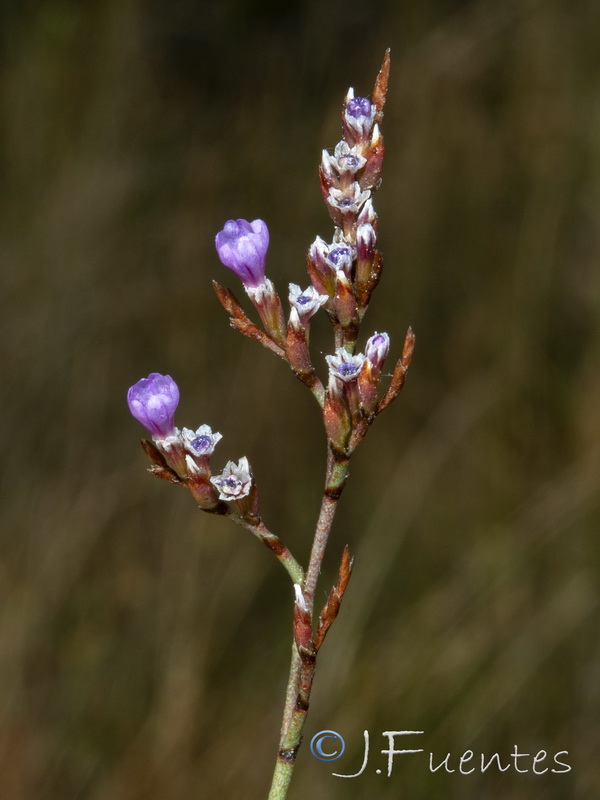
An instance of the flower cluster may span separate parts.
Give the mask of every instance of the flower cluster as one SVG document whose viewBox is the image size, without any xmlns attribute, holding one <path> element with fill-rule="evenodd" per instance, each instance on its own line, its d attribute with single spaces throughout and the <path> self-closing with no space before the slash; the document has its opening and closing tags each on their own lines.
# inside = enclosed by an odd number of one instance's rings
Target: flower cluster
<svg viewBox="0 0 600 800">
<path fill-rule="evenodd" d="M 151 471 L 161 477 L 181 483 L 189 489 L 202 509 L 213 512 L 219 508 L 219 501 L 240 501 L 251 493 L 252 479 L 247 457 L 242 458 L 237 466 L 229 461 L 221 475 L 212 477 L 210 459 L 218 442 L 222 439 L 222 435 L 204 424 L 195 430 L 184 427 L 180 430 L 174 425 L 174 416 L 179 403 L 179 388 L 170 376 L 152 372 L 147 378 L 143 378 L 129 388 L 127 397 L 130 412 L 152 435 L 152 444 L 145 442 L 145 448 L 155 463 Z"/>
<path fill-rule="evenodd" d="M 310 285 L 305 289 L 294 283 L 289 284 L 288 296 L 290 311 L 286 321 L 281 299 L 266 271 L 270 234 L 264 220 L 230 219 L 214 237 L 218 257 L 240 280 L 262 323 L 262 328 L 250 321 L 232 292 L 214 283 L 218 296 L 231 318 L 232 327 L 261 343 L 288 362 L 297 377 L 309 387 L 322 408 L 326 433 L 337 464 L 348 458 L 377 414 L 395 398 L 403 383 L 412 352 L 412 332 L 407 337 L 402 357 L 395 367 L 387 393 L 379 397 L 382 368 L 390 347 L 389 335 L 377 332 L 367 341 L 363 352 L 357 352 L 357 343 L 362 321 L 382 271 L 382 257 L 377 247 L 377 217 L 372 200 L 381 180 L 384 149 L 381 129 L 390 59 L 386 56 L 371 98 L 356 95 L 349 89 L 342 107 L 342 139 L 331 151 L 323 150 L 319 171 L 322 195 L 335 228 L 330 243 L 317 236 L 308 251 L 307 268 Z M 153 436 L 144 446 L 153 463 L 152 471 L 160 477 L 186 485 L 203 509 L 232 514 L 243 521 L 259 520 L 254 482 L 247 458 L 228 462 L 220 474 L 212 475 L 211 458 L 222 436 L 204 424 L 196 429 L 175 427 L 174 417 L 179 400 L 179 389 L 170 376 L 154 373 L 132 385 L 127 396 L 131 413 Z M 322 307 L 334 326 L 335 354 L 326 356 L 329 380 L 322 382 L 311 360 L 309 339 L 312 320 Z"/>
<path fill-rule="evenodd" d="M 382 117 L 383 99 L 376 103 L 365 97 L 357 97 L 351 88 L 345 99 L 342 117 L 343 140 L 336 145 L 332 155 L 324 149 L 320 167 L 321 188 L 330 215 L 336 227 L 331 245 L 327 245 L 319 236 L 309 250 L 309 269 L 314 288 L 327 291 L 331 300 L 329 310 L 345 331 L 345 343 L 355 341 L 357 327 L 365 313 L 373 290 L 378 282 L 381 270 L 381 259 L 377 249 L 377 217 L 373 205 L 373 193 L 379 186 L 384 154 L 383 138 L 379 126 Z"/>
</svg>

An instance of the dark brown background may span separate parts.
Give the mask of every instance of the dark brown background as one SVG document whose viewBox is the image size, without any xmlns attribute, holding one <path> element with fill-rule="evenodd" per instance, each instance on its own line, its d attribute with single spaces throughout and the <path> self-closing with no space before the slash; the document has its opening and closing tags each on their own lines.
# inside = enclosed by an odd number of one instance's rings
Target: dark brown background
<svg viewBox="0 0 600 800">
<path fill-rule="evenodd" d="M 384 128 L 388 153 L 383 186 L 376 199 L 386 268 L 365 328 L 390 331 L 396 352 L 408 323 L 419 335 L 416 356 L 404 395 L 378 422 L 357 456 L 334 530 L 321 589 L 323 598 L 344 543 L 356 554 L 356 571 L 340 617 L 322 654 L 306 736 L 328 727 L 344 733 L 348 754 L 332 766 L 315 761 L 304 746 L 290 799 L 411 798 L 588 799 L 597 791 L 600 699 L 598 634 L 600 407 L 600 6 L 591 0 L 385 2 L 129 0 L 38 2 L 1 3 L 2 171 L 0 216 L 3 458 L 0 582 L 0 797 L 4 800 L 172 800 L 265 798 L 274 756 L 289 648 L 291 593 L 284 572 L 257 542 L 225 521 L 202 516 L 185 493 L 150 478 L 125 401 L 126 387 L 152 370 L 170 373 L 182 388 L 179 425 L 209 424 L 224 434 L 214 461 L 248 455 L 260 482 L 266 520 L 305 562 L 323 479 L 323 438 L 312 398 L 271 354 L 231 332 L 209 285 L 213 277 L 239 289 L 213 252 L 213 236 L 228 217 L 265 218 L 272 233 L 268 272 L 283 293 L 289 280 L 305 284 L 304 253 L 316 234 L 331 236 L 315 173 L 321 149 L 339 140 L 339 107 L 348 84 L 368 93 L 386 47 L 393 47 L 393 70 Z M 423 747 L 437 755 L 567 749 L 573 770 L 568 775 L 429 775 L 426 760 L 400 759 L 392 779 L 376 775 L 385 729 L 424 729 Z M 372 732 L 372 758 L 366 774 L 350 782 L 330 777 L 359 768 L 363 729 Z M 316 325 L 315 350 L 332 350 L 325 321 Z"/>
</svg>

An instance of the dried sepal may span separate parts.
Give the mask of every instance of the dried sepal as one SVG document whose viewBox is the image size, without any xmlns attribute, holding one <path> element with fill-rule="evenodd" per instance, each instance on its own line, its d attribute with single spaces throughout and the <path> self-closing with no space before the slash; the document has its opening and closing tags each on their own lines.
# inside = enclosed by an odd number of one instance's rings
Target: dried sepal
<svg viewBox="0 0 600 800">
<path fill-rule="evenodd" d="M 353 560 L 350 556 L 348 545 L 346 545 L 343 552 L 339 570 L 339 574 L 337 583 L 331 590 L 326 603 L 319 616 L 315 641 L 315 650 L 319 650 L 329 629 L 339 612 L 341 601 L 348 585 L 351 576 Z"/>
<path fill-rule="evenodd" d="M 329 195 L 330 189 L 336 187 L 337 183 L 333 180 L 331 175 L 324 169 L 323 164 L 320 164 L 318 169 L 319 177 L 319 181 L 321 193 L 324 201 L 327 203 Z"/>
<path fill-rule="evenodd" d="M 162 480 L 176 484 L 184 484 L 174 470 L 168 464 L 164 456 L 152 442 L 143 438 L 140 442 L 142 447 L 152 464 L 148 471 L 152 475 Z"/>
<path fill-rule="evenodd" d="M 290 321 L 287 332 L 286 348 L 287 360 L 296 377 L 310 389 L 321 407 L 323 407 L 325 391 L 322 383 L 318 377 L 312 364 L 308 347 L 307 329 L 301 324 L 297 325 Z M 296 310 L 292 309 L 292 314 Z"/>
<path fill-rule="evenodd" d="M 152 466 L 147 471 L 154 476 L 160 479 L 171 483 L 184 485 L 180 479 L 173 470 L 167 467 Z"/>
<path fill-rule="evenodd" d="M 328 439 L 335 451 L 345 453 L 352 430 L 352 421 L 347 399 L 340 380 L 334 378 L 325 394 L 323 413 L 324 425 Z"/>
<path fill-rule="evenodd" d="M 387 392 L 379 404 L 377 411 L 378 414 L 387 407 L 397 396 L 401 390 L 405 382 L 406 374 L 411 362 L 415 344 L 415 336 L 411 327 L 409 327 L 405 338 L 402 355 L 400 359 L 397 363 L 393 373 L 391 382 Z"/>
<path fill-rule="evenodd" d="M 144 439 L 140 440 L 141 446 L 151 462 L 156 466 L 168 469 L 169 468 L 166 460 L 164 456 L 151 441 Z"/>
<path fill-rule="evenodd" d="M 248 318 L 232 291 L 225 288 L 217 282 L 213 280 L 212 284 L 219 300 L 227 312 L 230 316 L 230 325 L 244 335 L 258 342 L 285 360 L 285 353 L 283 349 L 276 344 L 273 340 Z"/>
<path fill-rule="evenodd" d="M 377 249 L 374 254 L 370 270 L 366 282 L 357 283 L 356 290 L 356 295 L 359 312 L 359 317 L 362 319 L 367 309 L 373 292 L 377 286 L 381 277 L 383 266 L 383 254 Z"/>
<path fill-rule="evenodd" d="M 380 132 L 377 124 L 374 131 L 371 141 L 366 151 L 367 163 L 362 172 L 358 181 L 361 189 L 366 190 L 376 191 L 379 187 L 381 183 L 381 174 L 383 165 L 385 150 L 383 137 Z"/>
<path fill-rule="evenodd" d="M 390 48 L 388 48 L 385 53 L 382 65 L 376 79 L 372 96 L 372 103 L 376 106 L 377 110 L 376 121 L 380 122 L 383 115 L 383 108 L 385 103 L 388 87 L 390 67 Z"/>
</svg>

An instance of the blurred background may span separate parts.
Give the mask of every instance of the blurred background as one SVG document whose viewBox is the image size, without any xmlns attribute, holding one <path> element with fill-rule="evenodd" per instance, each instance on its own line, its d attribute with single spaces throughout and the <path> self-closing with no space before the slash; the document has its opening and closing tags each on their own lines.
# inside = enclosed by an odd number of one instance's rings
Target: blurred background
<svg viewBox="0 0 600 800">
<path fill-rule="evenodd" d="M 272 233 L 267 271 L 282 293 L 290 280 L 305 285 L 304 254 L 317 233 L 329 240 L 333 229 L 320 197 L 316 168 L 322 150 L 340 140 L 339 107 L 348 86 L 369 94 L 386 47 L 392 47 L 392 74 L 384 124 L 387 154 L 383 185 L 376 198 L 385 268 L 364 331 L 389 330 L 396 355 L 409 323 L 418 335 L 416 354 L 404 393 L 378 421 L 357 454 L 333 533 L 318 595 L 324 600 L 346 542 L 357 559 L 341 614 L 320 656 L 311 712 L 290 798 L 508 798 L 512 800 L 590 798 L 600 782 L 600 669 L 598 588 L 600 561 L 600 6 L 592 0 L 421 0 L 414 3 L 281 0 L 4 0 L 0 5 L 1 75 L 0 296 L 3 471 L 0 573 L 0 799 L 13 800 L 177 800 L 267 797 L 276 745 L 289 656 L 291 597 L 287 576 L 265 549 L 243 530 L 198 512 L 188 494 L 151 478 L 125 398 L 128 386 L 151 371 L 170 373 L 182 389 L 178 425 L 208 424 L 223 434 L 214 465 L 248 455 L 260 483 L 264 520 L 306 562 L 325 472 L 323 437 L 314 399 L 270 353 L 233 332 L 210 287 L 214 277 L 241 294 L 238 280 L 217 262 L 213 237 L 228 217 L 264 218 Z M 430 774 L 426 754 L 512 753 L 515 743 L 523 753 L 568 751 L 568 774 L 515 773 Z M 374 772 L 384 764 L 382 730 L 422 730 L 425 755 L 399 758 L 391 779 Z M 347 753 L 332 766 L 311 757 L 307 739 L 325 727 L 345 736 Z M 365 728 L 371 733 L 371 760 L 365 774 L 351 781 L 331 777 L 360 767 Z M 332 350 L 324 318 L 315 324 L 315 360 Z"/>
</svg>

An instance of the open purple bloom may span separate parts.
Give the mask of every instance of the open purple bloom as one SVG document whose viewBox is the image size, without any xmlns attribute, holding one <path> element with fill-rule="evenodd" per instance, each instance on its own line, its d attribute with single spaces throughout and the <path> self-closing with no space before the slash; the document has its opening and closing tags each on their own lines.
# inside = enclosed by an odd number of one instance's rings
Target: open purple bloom
<svg viewBox="0 0 600 800">
<path fill-rule="evenodd" d="M 249 222 L 242 219 L 227 221 L 223 229 L 216 235 L 215 242 L 218 255 L 223 264 L 234 272 L 242 281 L 246 287 L 257 287 L 265 281 L 265 267 L 266 255 L 269 244 L 269 233 L 265 222 L 259 219 Z"/>
<path fill-rule="evenodd" d="M 161 440 L 173 435 L 175 431 L 174 420 L 174 414 L 179 402 L 179 390 L 176 383 L 170 376 L 152 372 L 148 377 L 140 380 L 129 388 L 127 398 L 131 414 L 150 432 L 154 439 Z"/>
</svg>

